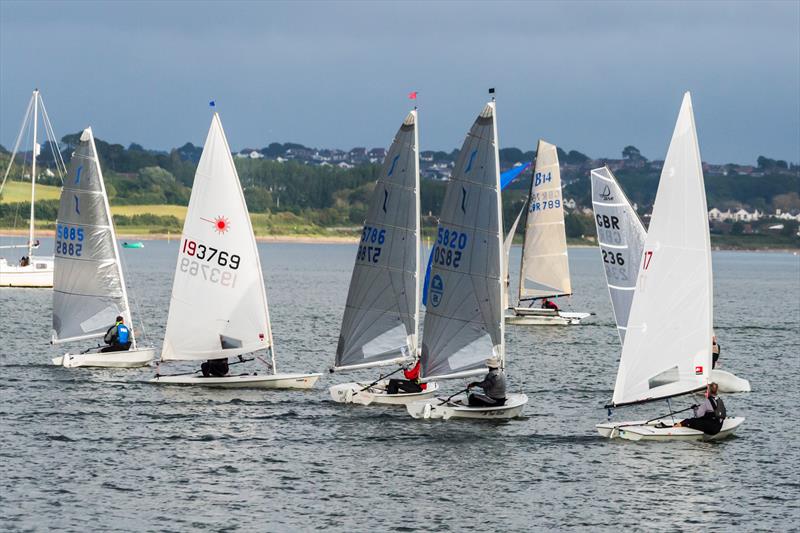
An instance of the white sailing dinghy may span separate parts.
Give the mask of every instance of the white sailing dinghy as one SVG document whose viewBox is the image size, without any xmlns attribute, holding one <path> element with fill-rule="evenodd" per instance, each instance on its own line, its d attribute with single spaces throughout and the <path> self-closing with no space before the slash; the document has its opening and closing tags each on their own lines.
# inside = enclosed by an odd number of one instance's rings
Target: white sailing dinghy
<svg viewBox="0 0 800 533">
<path fill-rule="evenodd" d="M 429 282 L 421 355 L 423 381 L 458 379 L 487 373 L 486 359 L 497 357 L 505 369 L 504 324 L 503 320 L 505 280 L 501 194 L 495 104 L 492 99 L 478 116 L 465 140 L 447 186 L 437 233 Z M 469 407 L 464 397 L 458 400 L 435 398 L 407 404 L 407 411 L 415 418 L 466 418 L 495 419 L 512 418 L 519 415 L 527 402 L 527 395 L 507 393 L 506 403 L 499 407 Z"/>
<path fill-rule="evenodd" d="M 270 350 L 271 361 L 258 357 L 268 367 L 269 373 L 245 373 L 220 377 L 205 377 L 195 373 L 175 375 L 156 375 L 152 383 L 178 385 L 196 385 L 226 388 L 311 388 L 322 374 L 316 373 L 276 373 L 275 353 L 264 282 L 254 233 L 234 162 L 218 114 L 214 113 L 210 128 L 196 172 L 179 249 L 161 361 L 198 361 L 236 357 L 262 350 Z"/>
<path fill-rule="evenodd" d="M 507 323 L 517 325 L 574 325 L 591 314 L 533 307 L 538 300 L 572 295 L 565 228 L 562 192 L 559 163 L 556 146 L 539 139 L 537 148 L 536 159 L 527 206 L 527 216 L 521 261 L 518 303 L 505 318 Z M 529 302 L 529 306 L 524 306 L 524 302 Z"/>
<path fill-rule="evenodd" d="M 395 364 L 409 364 L 416 360 L 420 301 L 418 273 L 420 258 L 420 197 L 417 112 L 415 108 L 405 118 L 386 156 L 381 173 L 373 192 L 357 253 L 332 372 L 362 369 Z M 344 403 L 403 405 L 412 401 L 432 397 L 437 389 L 437 383 L 428 383 L 425 391 L 413 393 L 387 394 L 388 379 L 379 379 L 374 382 L 352 382 L 333 385 L 329 390 L 334 401 Z"/>
<path fill-rule="evenodd" d="M 56 225 L 52 344 L 89 340 L 104 336 L 108 328 L 114 325 L 116 316 L 121 316 L 130 327 L 131 347 L 128 351 L 69 353 L 52 359 L 53 364 L 70 368 L 81 367 L 128 368 L 146 366 L 155 356 L 155 348 L 138 346 L 132 325 L 130 308 L 108 199 L 91 128 L 85 128 L 70 162 L 70 171 L 62 189 Z"/>
<path fill-rule="evenodd" d="M 17 155 L 24 132 L 30 128 L 32 137 L 31 164 L 30 168 L 31 184 L 31 200 L 29 220 L 28 243 L 22 244 L 2 245 L 0 249 L 28 249 L 25 258 L 17 263 L 10 263 L 4 258 L 0 258 L 0 287 L 37 288 L 53 288 L 54 264 L 54 257 L 33 256 L 34 251 L 39 247 L 39 242 L 35 237 L 35 196 L 37 172 L 37 158 L 42 147 L 38 143 L 38 129 L 40 110 L 46 136 L 50 142 L 58 175 L 63 176 L 66 172 L 65 165 L 57 148 L 58 144 L 39 90 L 35 89 L 30 100 L 0 188 L 0 193 L 2 193 Z"/>
<path fill-rule="evenodd" d="M 703 391 L 710 382 L 713 307 L 711 248 L 704 185 L 690 94 L 686 92 L 663 168 L 637 279 L 637 287 L 632 300 L 612 402 L 608 408 L 637 404 Z M 671 420 L 657 420 L 597 424 L 596 429 L 603 437 L 636 440 L 718 440 L 730 435 L 745 420 L 740 417 L 725 418 L 721 432 L 712 436 L 691 428 L 671 426 Z"/>
<path fill-rule="evenodd" d="M 610 169 L 603 167 L 591 171 L 592 199 L 599 244 L 613 311 L 620 339 L 623 344 L 644 246 L 646 231 L 636 212 Z M 750 382 L 729 372 L 714 367 L 710 374 L 710 380 L 718 384 L 720 393 L 751 392 Z"/>
</svg>

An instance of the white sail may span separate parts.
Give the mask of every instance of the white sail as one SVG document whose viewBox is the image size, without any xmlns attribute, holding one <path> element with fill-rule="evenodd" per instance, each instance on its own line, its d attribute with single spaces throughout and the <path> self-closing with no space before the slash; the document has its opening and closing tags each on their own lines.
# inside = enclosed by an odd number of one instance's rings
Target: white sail
<svg viewBox="0 0 800 533">
<path fill-rule="evenodd" d="M 572 294 L 566 240 L 560 170 L 556 146 L 539 139 L 534 172 L 532 177 L 520 273 L 519 296 L 520 300 L 566 295 Z"/>
<path fill-rule="evenodd" d="M 624 343 L 625 336 L 646 234 L 643 224 L 611 171 L 606 167 L 591 170 L 592 200 L 598 239 L 613 311 L 621 342 Z"/>
<path fill-rule="evenodd" d="M 53 306 L 53 342 L 57 343 L 103 336 L 115 322 L 115 317 L 121 314 L 129 325 L 131 320 L 128 302 L 107 195 L 91 128 L 85 128 L 71 160 L 68 176 L 63 185 L 56 225 Z"/>
<path fill-rule="evenodd" d="M 459 154 L 452 177 L 447 186 L 437 233 L 430 276 L 422 346 L 422 373 L 425 379 L 444 379 L 477 374 L 485 371 L 485 360 L 493 355 L 504 361 L 503 289 L 505 284 L 499 163 L 494 102 L 489 102 L 477 118 L 466 138 Z"/>
<path fill-rule="evenodd" d="M 684 97 L 662 172 L 640 267 L 613 397 L 614 405 L 633 403 L 672 396 L 700 389 L 706 385 L 711 368 L 711 346 L 713 314 L 712 272 L 709 231 L 704 183 L 690 95 L 686 93 Z"/>
<path fill-rule="evenodd" d="M 335 359 L 335 368 L 365 367 L 409 359 L 416 356 L 419 315 L 419 203 L 420 199 L 417 114 L 415 109 L 405 118 L 386 156 L 380 176 L 373 192 L 355 261 Z"/>
<path fill-rule="evenodd" d="M 503 278 L 504 286 L 504 297 L 503 308 L 507 310 L 509 301 L 510 273 L 509 274 L 510 254 L 513 244 L 513 240 L 516 234 L 518 225 L 527 207 L 527 203 L 525 203 L 520 211 L 503 243 L 504 255 L 504 274 Z"/>
<path fill-rule="evenodd" d="M 198 360 L 229 357 L 272 347 L 271 335 L 265 288 L 256 243 L 241 186 L 219 116 L 215 112 L 196 172 L 181 239 L 161 360 Z"/>
</svg>

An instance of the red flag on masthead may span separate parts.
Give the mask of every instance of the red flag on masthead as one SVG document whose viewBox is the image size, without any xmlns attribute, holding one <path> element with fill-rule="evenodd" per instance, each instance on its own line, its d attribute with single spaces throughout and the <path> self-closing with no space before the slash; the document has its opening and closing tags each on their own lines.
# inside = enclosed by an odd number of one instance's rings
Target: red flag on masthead
<svg viewBox="0 0 800 533">
<path fill-rule="evenodd" d="M 413 91 L 408 94 L 408 98 L 416 101 L 418 92 L 417 91 Z"/>
</svg>

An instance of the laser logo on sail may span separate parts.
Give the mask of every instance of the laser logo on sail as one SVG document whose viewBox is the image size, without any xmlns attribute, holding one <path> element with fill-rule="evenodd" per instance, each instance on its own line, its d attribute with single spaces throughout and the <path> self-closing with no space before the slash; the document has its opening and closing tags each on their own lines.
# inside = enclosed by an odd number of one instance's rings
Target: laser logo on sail
<svg viewBox="0 0 800 533">
<path fill-rule="evenodd" d="M 603 200 L 606 201 L 611 201 L 615 198 L 614 197 L 611 193 L 610 186 L 606 185 L 600 195 Z"/>
</svg>

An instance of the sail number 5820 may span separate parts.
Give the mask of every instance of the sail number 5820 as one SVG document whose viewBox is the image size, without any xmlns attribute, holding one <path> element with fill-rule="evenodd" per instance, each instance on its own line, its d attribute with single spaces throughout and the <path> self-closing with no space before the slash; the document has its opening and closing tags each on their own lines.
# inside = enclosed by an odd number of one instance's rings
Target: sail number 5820
<svg viewBox="0 0 800 533">
<path fill-rule="evenodd" d="M 223 250 L 204 245 L 188 239 L 184 239 L 182 249 L 182 253 L 200 260 L 204 260 L 210 263 L 214 262 L 218 265 L 224 267 L 228 267 L 234 270 L 238 269 L 240 262 L 240 256 L 235 254 L 231 254 Z"/>
</svg>

